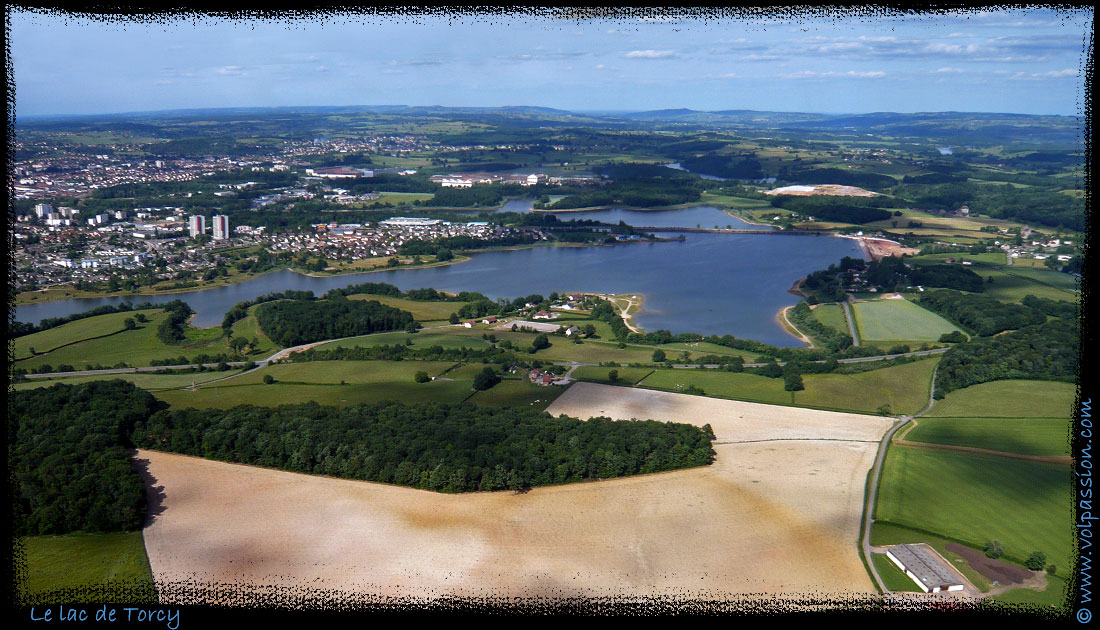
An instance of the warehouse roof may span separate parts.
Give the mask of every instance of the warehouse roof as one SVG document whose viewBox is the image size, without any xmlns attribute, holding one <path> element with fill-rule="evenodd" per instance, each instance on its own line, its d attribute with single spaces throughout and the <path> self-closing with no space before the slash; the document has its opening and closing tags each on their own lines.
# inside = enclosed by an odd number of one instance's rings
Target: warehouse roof
<svg viewBox="0 0 1100 630">
<path fill-rule="evenodd" d="M 906 544 L 891 547 L 888 552 L 898 560 L 926 586 L 931 588 L 962 584 L 955 574 L 945 567 L 934 554 L 922 545 Z"/>
</svg>

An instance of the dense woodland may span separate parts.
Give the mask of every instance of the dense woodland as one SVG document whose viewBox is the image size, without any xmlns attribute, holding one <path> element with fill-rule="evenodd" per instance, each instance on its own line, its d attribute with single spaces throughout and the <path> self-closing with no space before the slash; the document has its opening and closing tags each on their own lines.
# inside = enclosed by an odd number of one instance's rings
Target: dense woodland
<svg viewBox="0 0 1100 630">
<path fill-rule="evenodd" d="M 1077 372 L 1079 344 L 1079 330 L 1075 322 L 1054 318 L 1047 323 L 1029 326 L 997 336 L 976 338 L 953 347 L 944 354 L 936 372 L 935 397 L 941 398 L 950 391 L 985 382 L 1003 379 L 1029 379 L 1074 382 Z"/>
<path fill-rule="evenodd" d="M 134 429 L 134 442 L 142 447 L 301 472 L 389 483 L 445 492 L 509 489 L 518 490 L 530 487 L 669 470 L 710 464 L 715 456 L 708 427 L 650 421 L 615 422 L 603 417 L 585 421 L 526 409 L 486 408 L 465 404 L 385 402 L 326 408 L 315 403 L 269 407 L 240 406 L 229 410 L 160 411 Z"/>
<path fill-rule="evenodd" d="M 289 347 L 322 340 L 356 336 L 386 331 L 405 330 L 417 324 L 410 313 L 373 301 L 348 300 L 340 297 L 313 301 L 288 300 L 269 302 L 258 307 L 255 312 L 257 321 L 269 338 L 285 347 Z"/>
<path fill-rule="evenodd" d="M 919 301 L 920 305 L 938 313 L 969 331 L 981 336 L 989 336 L 1007 330 L 1019 329 L 1029 325 L 1040 324 L 1046 321 L 1046 316 L 1043 312 L 1024 305 L 1007 304 L 990 297 L 963 293 L 946 289 L 923 293 Z"/>
<path fill-rule="evenodd" d="M 19 535 L 64 534 L 74 532 L 131 531 L 142 527 L 146 508 L 142 480 L 132 468 L 129 453 L 132 429 L 162 406 L 152 395 L 123 380 L 95 381 L 80 385 L 57 384 L 51 387 L 9 392 L 8 413 L 9 466 L 14 475 L 15 489 L 13 529 Z"/>
</svg>

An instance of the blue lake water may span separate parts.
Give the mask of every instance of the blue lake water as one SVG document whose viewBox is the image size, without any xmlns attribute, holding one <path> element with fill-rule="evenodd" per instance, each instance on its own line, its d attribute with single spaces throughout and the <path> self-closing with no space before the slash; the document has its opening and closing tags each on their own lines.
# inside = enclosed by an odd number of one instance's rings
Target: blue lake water
<svg viewBox="0 0 1100 630">
<path fill-rule="evenodd" d="M 21 306 L 16 309 L 16 320 L 37 322 L 44 318 L 64 316 L 106 304 L 150 302 L 161 303 L 182 298 L 197 312 L 192 323 L 199 327 L 219 326 L 225 312 L 238 302 L 289 289 L 313 291 L 318 296 L 333 288 L 365 282 L 388 282 L 404 290 L 426 287 L 452 291 L 478 291 L 494 299 L 560 292 L 636 293 L 645 297 L 644 309 L 635 320 L 643 329 L 733 335 L 785 347 L 802 345 L 779 325 L 775 315 L 783 307 L 795 304 L 799 299 L 787 291 L 797 279 L 848 256 L 863 256 L 855 241 L 827 236 L 689 233 L 683 242 L 633 243 L 599 247 L 547 247 L 473 254 L 470 261 L 443 267 L 389 270 L 369 273 L 314 278 L 286 270 L 274 272 L 231 286 L 168 295 L 91 298 Z"/>
</svg>

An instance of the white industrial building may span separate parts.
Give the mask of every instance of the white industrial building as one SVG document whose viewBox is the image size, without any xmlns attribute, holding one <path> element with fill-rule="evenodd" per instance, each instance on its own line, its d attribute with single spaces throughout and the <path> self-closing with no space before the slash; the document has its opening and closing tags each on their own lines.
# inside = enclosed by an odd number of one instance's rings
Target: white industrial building
<svg viewBox="0 0 1100 630">
<path fill-rule="evenodd" d="M 886 553 L 887 557 L 915 582 L 926 593 L 935 593 L 943 591 L 960 591 L 964 590 L 964 585 L 959 578 L 951 569 L 947 568 L 935 553 L 927 545 L 905 544 L 891 547 Z"/>
</svg>

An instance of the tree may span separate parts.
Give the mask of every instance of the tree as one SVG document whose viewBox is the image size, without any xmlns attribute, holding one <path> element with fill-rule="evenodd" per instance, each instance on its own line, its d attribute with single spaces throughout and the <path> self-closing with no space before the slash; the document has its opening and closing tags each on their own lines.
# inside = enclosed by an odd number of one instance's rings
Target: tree
<svg viewBox="0 0 1100 630">
<path fill-rule="evenodd" d="M 137 322 L 144 323 L 148 322 L 148 319 L 146 315 L 140 312 L 139 312 L 135 314 L 135 318 Z"/>
<path fill-rule="evenodd" d="M 585 325 L 582 330 L 583 333 L 586 338 L 590 338 L 596 335 L 596 329 L 594 325 L 590 323 Z"/>
<path fill-rule="evenodd" d="M 1025 566 L 1032 571 L 1038 571 L 1043 569 L 1046 564 L 1046 557 L 1044 553 L 1040 551 L 1033 551 L 1025 562 Z"/>
<path fill-rule="evenodd" d="M 662 350 L 658 349 L 653 352 L 652 357 L 652 361 L 658 363 L 666 361 L 666 353 Z"/>
<path fill-rule="evenodd" d="M 274 382 L 274 378 L 269 374 L 268 374 L 263 377 L 263 383 L 266 384 L 271 384 Z"/>
<path fill-rule="evenodd" d="M 450 324 L 454 325 L 459 323 L 460 319 L 457 313 L 451 313 L 448 320 Z"/>
<path fill-rule="evenodd" d="M 983 549 L 988 558 L 997 559 L 1004 555 L 1003 549 L 1001 543 L 995 540 L 987 541 Z"/>
<path fill-rule="evenodd" d="M 538 334 L 532 342 L 532 347 L 536 350 L 544 349 L 550 347 L 550 344 L 548 338 L 545 334 Z"/>
<path fill-rule="evenodd" d="M 415 382 L 420 383 L 424 383 L 430 381 L 431 379 L 427 372 L 423 371 L 417 371 L 414 378 Z"/>
<path fill-rule="evenodd" d="M 124 321 L 124 326 L 125 330 L 131 330 L 136 329 L 136 322 L 134 318 L 126 318 Z"/>
<path fill-rule="evenodd" d="M 619 374 L 617 370 L 610 370 L 608 373 L 608 380 L 610 383 L 614 383 L 618 381 Z"/>
<path fill-rule="evenodd" d="M 489 389 L 501 381 L 501 379 L 492 367 L 485 367 L 481 372 L 476 375 L 473 382 L 473 386 L 475 390 L 482 391 Z"/>
</svg>

